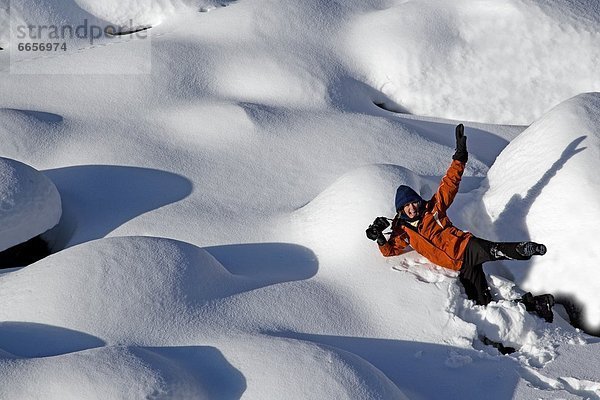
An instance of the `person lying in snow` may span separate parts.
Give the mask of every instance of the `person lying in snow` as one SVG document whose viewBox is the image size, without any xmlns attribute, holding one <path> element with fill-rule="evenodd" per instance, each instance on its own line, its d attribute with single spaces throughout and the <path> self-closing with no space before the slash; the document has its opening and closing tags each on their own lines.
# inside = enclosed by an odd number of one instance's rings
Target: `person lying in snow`
<svg viewBox="0 0 600 400">
<path fill-rule="evenodd" d="M 489 261 L 514 259 L 519 260 L 527 260 L 536 255 L 543 256 L 546 252 L 546 246 L 531 241 L 515 242 L 493 242 L 479 238 L 468 232 L 463 231 L 453 226 L 446 213 L 456 196 L 468 156 L 464 126 L 460 123 L 456 128 L 456 150 L 451 164 L 433 197 L 427 201 L 423 200 L 418 193 L 408 186 L 402 185 L 398 187 L 395 199 L 397 214 L 393 220 L 389 240 L 384 236 L 383 231 L 390 225 L 387 217 L 378 217 L 366 230 L 367 237 L 377 242 L 380 251 L 386 257 L 399 255 L 403 253 L 408 245 L 430 261 L 440 266 L 459 272 L 459 279 L 465 290 L 467 297 L 479 305 L 485 306 L 493 300 L 484 272 L 482 264 Z M 528 311 L 534 311 L 548 322 L 553 320 L 552 307 L 554 300 L 552 295 L 533 296 L 528 292 L 519 301 L 524 303 Z"/>
</svg>

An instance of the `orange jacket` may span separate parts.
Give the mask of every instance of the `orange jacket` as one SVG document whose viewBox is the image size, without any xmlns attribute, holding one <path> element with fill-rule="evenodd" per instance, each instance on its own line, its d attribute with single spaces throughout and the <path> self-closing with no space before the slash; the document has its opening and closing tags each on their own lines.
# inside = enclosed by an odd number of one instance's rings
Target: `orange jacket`
<svg viewBox="0 0 600 400">
<path fill-rule="evenodd" d="M 456 196 L 462 175 L 464 171 L 465 164 L 457 160 L 453 160 L 441 182 L 436 193 L 425 205 L 425 209 L 416 228 L 401 219 L 399 213 L 394 219 L 392 226 L 392 233 L 387 243 L 379 247 L 382 254 L 387 257 L 399 255 L 404 252 L 405 248 L 409 245 L 420 254 L 433 263 L 452 270 L 460 270 L 462 265 L 464 252 L 468 242 L 473 235 L 467 232 L 462 231 L 453 226 L 446 213 Z"/>
</svg>

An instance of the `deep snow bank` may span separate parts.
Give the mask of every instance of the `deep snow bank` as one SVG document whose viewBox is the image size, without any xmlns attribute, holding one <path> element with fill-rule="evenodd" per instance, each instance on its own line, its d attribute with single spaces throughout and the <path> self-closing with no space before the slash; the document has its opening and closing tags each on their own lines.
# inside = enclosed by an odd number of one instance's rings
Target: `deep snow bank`
<svg viewBox="0 0 600 400">
<path fill-rule="evenodd" d="M 196 12 L 213 8 L 216 6 L 228 3 L 230 0 L 217 1 L 209 0 L 141 0 L 119 1 L 115 0 L 99 2 L 90 0 L 45 0 L 41 1 L 23 0 L 14 0 L 9 4 L 4 1 L 0 2 L 0 21 L 8 20 L 8 13 L 13 19 L 13 23 L 22 20 L 32 23 L 48 22 L 47 27 L 54 23 L 71 23 L 82 24 L 87 17 L 89 23 L 100 21 L 105 21 L 115 25 L 124 26 L 154 25 L 160 23 L 163 19 L 176 12 L 181 11 Z M 10 25 L 3 25 L 5 31 Z"/>
<path fill-rule="evenodd" d="M 0 251 L 5 250 L 15 245 L 19 244 L 47 231 L 58 223 L 62 212 L 60 196 L 53 182 L 43 174 L 31 167 L 15 160 L 0 158 Z"/>
<path fill-rule="evenodd" d="M 84 398 L 89 399 L 196 399 L 237 398 L 274 399 L 284 398 L 297 399 L 316 398 L 327 399 L 407 399 L 404 395 L 385 375 L 363 360 L 350 353 L 296 340 L 260 337 L 242 336 L 222 340 L 223 351 L 213 346 L 199 345 L 151 347 L 123 346 L 109 346 L 52 357 L 15 359 L 0 359 L 0 378 L 4 383 L 0 388 L 0 398 L 37 398 L 41 392 L 46 399 Z"/>
<path fill-rule="evenodd" d="M 145 341 L 168 336 L 173 327 L 181 325 L 195 308 L 205 302 L 229 295 L 238 290 L 243 283 L 242 279 L 234 277 L 206 251 L 185 243 L 164 239 L 141 237 L 117 237 L 90 242 L 64 250 L 28 267 L 0 278 L 1 296 L 6 305 L 9 301 L 13 305 L 0 311 L 0 319 L 6 321 L 21 321 L 58 326 L 117 341 L 124 337 L 135 338 Z M 20 291 L 27 286 L 28 292 Z"/>
<path fill-rule="evenodd" d="M 291 312 L 285 296 L 294 297 L 284 287 L 277 300 L 268 297 L 268 292 L 258 290 L 248 296 L 235 295 L 256 289 L 256 279 L 228 270 L 205 250 L 185 243 L 167 239 L 146 237 L 117 237 L 85 243 L 65 250 L 18 271 L 0 276 L 0 302 L 11 305 L 0 310 L 0 341 L 0 398 L 27 398 L 43 392 L 46 397 L 59 399 L 70 397 L 119 399 L 126 398 L 190 398 L 207 399 L 240 396 L 243 392 L 250 398 L 317 398 L 356 399 L 405 398 L 397 386 L 376 368 L 355 355 L 334 348 L 302 341 L 268 336 L 240 330 L 238 321 L 255 312 L 264 319 L 277 318 L 266 304 L 283 303 L 282 313 Z M 333 302 L 315 301 L 309 311 L 320 314 L 319 305 L 332 306 Z M 293 299 L 293 304 L 303 303 L 303 295 Z M 227 309 L 227 301 L 233 302 L 234 308 Z M 218 255 L 226 259 L 223 248 Z M 292 281 L 294 271 L 287 276 Z"/>
<path fill-rule="evenodd" d="M 346 52 L 352 55 L 351 67 L 369 84 L 384 93 L 411 113 L 440 116 L 448 118 L 511 124 L 529 124 L 549 108 L 574 95 L 592 90 L 600 90 L 600 83 L 596 61 L 600 55 L 598 22 L 600 10 L 591 3 L 512 0 L 462 0 L 449 2 L 393 0 L 381 8 L 356 15 L 347 25 Z"/>
<path fill-rule="evenodd" d="M 526 290 L 571 295 L 587 306 L 587 321 L 595 326 L 600 326 L 600 299 L 597 294 L 600 289 L 600 284 L 592 277 L 597 276 L 600 247 L 591 245 L 590 239 L 600 237 L 600 202 L 600 178 L 597 173 L 600 167 L 600 93 L 590 93 L 577 96 L 559 105 L 533 124 L 507 146 L 490 169 L 487 177 L 489 188 L 483 198 L 484 205 L 495 227 L 497 237 L 502 240 L 530 239 L 548 244 L 548 252 L 544 257 L 532 259 L 531 270 L 515 264 L 512 270 L 517 280 Z"/>
<path fill-rule="evenodd" d="M 117 0 L 112 0 L 99 2 L 92 0 L 74 0 L 79 6 L 96 16 L 112 23 L 122 26 L 128 26 L 131 24 L 135 26 L 155 25 L 161 22 L 165 18 L 174 13 L 179 11 L 196 12 L 213 8 L 217 5 L 228 3 L 232 0 L 219 1 L 203 0 L 132 0 L 125 1 Z"/>
</svg>

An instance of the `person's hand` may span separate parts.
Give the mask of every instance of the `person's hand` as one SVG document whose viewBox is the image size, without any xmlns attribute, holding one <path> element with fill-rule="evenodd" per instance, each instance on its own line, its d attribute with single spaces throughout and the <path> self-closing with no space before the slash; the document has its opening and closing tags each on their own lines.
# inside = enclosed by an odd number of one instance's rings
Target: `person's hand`
<svg viewBox="0 0 600 400">
<path fill-rule="evenodd" d="M 368 225 L 370 226 L 366 229 L 366 234 L 367 238 L 371 240 L 376 241 L 379 236 L 382 233 L 377 228 L 372 225 Z"/>
<path fill-rule="evenodd" d="M 379 231 L 383 232 L 386 228 L 390 226 L 390 224 L 387 218 L 385 217 L 377 217 L 374 221 L 372 225 L 378 229 Z"/>
<path fill-rule="evenodd" d="M 374 221 L 366 230 L 366 236 L 371 240 L 376 241 L 381 246 L 387 242 L 386 238 L 383 234 L 383 230 L 385 230 L 390 224 L 387 218 L 383 217 L 377 217 Z"/>
<path fill-rule="evenodd" d="M 455 130 L 456 146 L 455 152 L 452 158 L 461 162 L 466 163 L 468 159 L 467 143 L 467 137 L 464 133 L 464 128 L 463 124 L 457 125 Z"/>
</svg>

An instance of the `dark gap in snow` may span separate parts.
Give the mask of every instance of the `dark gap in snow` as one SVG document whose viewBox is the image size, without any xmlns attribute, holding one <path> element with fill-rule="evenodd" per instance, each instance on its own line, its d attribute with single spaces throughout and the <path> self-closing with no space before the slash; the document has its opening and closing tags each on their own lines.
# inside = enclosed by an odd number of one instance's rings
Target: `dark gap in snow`
<svg viewBox="0 0 600 400">
<path fill-rule="evenodd" d="M 230 0 L 226 1 L 222 1 L 220 2 L 216 5 L 212 5 L 204 6 L 200 7 L 199 12 L 205 13 L 217 8 L 221 8 L 229 6 L 230 4 L 234 4 L 238 1 L 236 0 Z"/>
<path fill-rule="evenodd" d="M 491 346 L 495 348 L 503 355 L 511 354 L 517 351 L 514 347 L 504 346 L 502 343 L 494 341 L 484 336 L 480 338 L 480 339 L 484 345 Z"/>
<path fill-rule="evenodd" d="M 382 102 L 378 102 L 374 101 L 373 104 L 382 109 L 390 112 L 397 113 L 406 114 L 410 114 L 408 111 L 399 105 L 395 103 L 390 101 Z"/>
<path fill-rule="evenodd" d="M 44 258 L 51 254 L 50 248 L 47 242 L 39 235 L 23 243 L 14 246 L 1 252 L 0 253 L 0 269 L 19 267 L 25 266 L 31 264 Z"/>
<path fill-rule="evenodd" d="M 111 36 L 121 36 L 128 35 L 141 32 L 144 31 L 148 30 L 153 27 L 149 25 L 146 26 L 135 27 L 131 28 L 131 27 L 127 28 L 129 30 L 124 30 L 125 28 L 116 28 L 119 30 L 115 31 L 107 28 L 105 33 Z"/>
<path fill-rule="evenodd" d="M 374 110 L 373 105 L 382 110 L 389 112 L 411 115 L 411 111 L 383 93 L 381 89 L 377 89 L 366 83 L 350 77 L 343 77 L 332 82 L 328 88 L 328 93 L 333 103 L 345 110 L 372 115 Z M 378 111 L 376 115 L 381 115 Z"/>
</svg>

